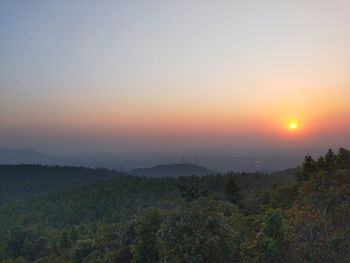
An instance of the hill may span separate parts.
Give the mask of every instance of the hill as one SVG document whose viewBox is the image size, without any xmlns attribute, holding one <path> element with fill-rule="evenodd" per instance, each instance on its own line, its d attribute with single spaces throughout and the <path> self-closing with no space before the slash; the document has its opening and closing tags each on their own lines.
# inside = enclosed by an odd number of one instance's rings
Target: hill
<svg viewBox="0 0 350 263">
<path fill-rule="evenodd" d="M 56 191 L 47 184 L 48 193 L 34 194 L 15 203 L 0 207 L 0 261 L 5 263 L 9 259 L 15 259 L 19 262 L 54 262 L 58 258 L 63 262 L 132 262 L 131 256 L 136 257 L 145 244 L 156 244 L 151 247 L 157 255 L 164 250 L 158 250 L 158 244 L 162 245 L 176 235 L 178 239 L 170 246 L 195 245 L 202 247 L 205 243 L 187 242 L 189 230 L 196 237 L 205 234 L 204 240 L 218 240 L 218 244 L 229 237 L 229 248 L 235 242 L 234 248 L 246 259 L 238 262 L 253 262 L 252 257 L 260 251 L 262 245 L 250 247 L 248 252 L 242 245 L 271 240 L 265 224 L 284 229 L 279 222 L 286 222 L 286 226 L 298 232 L 299 226 L 293 226 L 300 219 L 304 221 L 309 219 L 296 217 L 296 221 L 280 220 L 284 213 L 298 208 L 299 202 L 310 186 L 317 187 L 317 180 L 312 179 L 301 184 L 300 178 L 323 175 L 314 172 L 306 173 L 305 169 L 308 165 L 271 174 L 257 173 L 232 173 L 201 176 L 187 176 L 160 178 L 155 178 L 127 175 L 104 169 L 91 169 L 75 167 L 37 166 L 20 165 L 0 167 L 8 172 L 8 178 L 12 177 L 12 182 L 23 181 L 22 188 L 35 189 L 42 179 L 47 182 L 64 181 L 65 185 Z M 341 168 L 335 175 L 340 178 L 349 178 Z M 262 240 L 256 238 L 256 230 L 268 236 Z M 287 235 L 288 241 L 298 244 L 293 235 Z M 4 187 L 1 191 L 5 195 L 10 188 Z M 279 249 L 282 259 L 285 252 Z M 297 171 L 298 185 L 294 178 Z M 70 178 L 76 178 L 77 184 Z M 313 200 L 306 196 L 304 200 Z M 148 262 L 142 259 L 137 262 Z M 321 165 L 320 160 L 315 167 Z M 151 252 L 145 252 L 147 257 Z M 219 262 L 233 262 L 223 260 Z"/>
<path fill-rule="evenodd" d="M 52 158 L 48 155 L 28 148 L 24 148 L 22 149 L 0 149 L 0 164 L 32 164 L 45 163 L 49 162 Z"/>
<path fill-rule="evenodd" d="M 182 185 L 202 191 L 209 191 L 219 198 L 222 198 L 225 183 L 230 179 L 234 179 L 244 195 L 250 195 L 252 192 L 265 189 L 273 185 L 285 186 L 294 182 L 293 170 L 271 175 L 255 173 L 231 173 L 222 175 L 190 176 L 159 178 L 153 178 L 128 175 L 121 175 L 107 170 L 101 171 L 91 169 L 67 167 L 42 167 L 38 166 L 37 171 L 47 171 L 31 177 L 30 173 L 22 175 L 17 171 L 18 175 L 13 175 L 12 183 L 0 190 L 1 194 L 8 200 L 7 194 L 13 199 L 16 192 L 20 194 L 22 201 L 5 207 L 0 213 L 4 214 L 7 222 L 17 221 L 21 224 L 39 224 L 54 227 L 60 227 L 87 222 L 91 223 L 95 222 L 114 223 L 124 222 L 141 213 L 148 208 L 169 208 L 175 205 L 179 197 L 178 186 Z M 45 178 L 48 174 L 46 181 L 41 182 L 41 178 Z M 17 181 L 22 184 L 16 188 L 12 185 L 18 185 Z M 107 181 L 108 177 L 115 177 Z M 15 170 L 16 166 L 11 168 Z"/>
<path fill-rule="evenodd" d="M 22 200 L 37 194 L 49 193 L 51 192 L 60 190 L 67 187 L 80 186 L 87 183 L 95 182 L 113 178 L 119 175 L 117 172 L 105 169 L 94 169 L 79 167 L 67 167 L 69 166 L 61 167 L 57 166 L 35 165 L 24 164 L 22 165 L 0 165 L 0 207 L 5 204 L 16 201 Z"/>
<path fill-rule="evenodd" d="M 185 163 L 178 164 L 171 164 L 159 165 L 148 168 L 140 168 L 134 169 L 129 171 L 130 174 L 140 176 L 160 178 L 171 177 L 175 177 L 195 175 L 199 176 L 210 175 L 218 174 L 219 172 L 202 167 L 193 164 Z"/>
<path fill-rule="evenodd" d="M 117 153 L 95 153 L 65 154 L 49 154 L 28 148 L 20 149 L 0 149 L 0 164 L 34 164 L 83 167 L 115 169 L 126 171 L 143 167 L 151 167 L 160 164 L 170 164 L 175 163 L 181 153 Z M 197 152 L 191 157 L 200 161 L 203 167 L 211 167 L 214 172 L 218 171 L 224 173 L 229 171 L 242 172 L 251 172 L 262 171 L 270 173 L 298 166 L 302 161 L 305 155 L 297 155 L 274 153 L 270 154 L 242 155 L 235 153 L 225 153 L 218 155 L 214 154 Z M 178 165 L 184 165 L 182 162 Z M 183 174 L 188 176 L 188 173 Z"/>
</svg>

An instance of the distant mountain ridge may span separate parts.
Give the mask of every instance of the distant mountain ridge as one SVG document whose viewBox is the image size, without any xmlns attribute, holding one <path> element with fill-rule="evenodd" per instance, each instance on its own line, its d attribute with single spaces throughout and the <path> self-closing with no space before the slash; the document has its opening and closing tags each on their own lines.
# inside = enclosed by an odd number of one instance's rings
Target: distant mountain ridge
<svg viewBox="0 0 350 263">
<path fill-rule="evenodd" d="M 0 149 L 0 164 L 35 164 L 48 163 L 53 160 L 52 159 L 49 155 L 39 152 L 29 148 L 20 148 L 18 149 Z"/>
<path fill-rule="evenodd" d="M 129 174 L 140 176 L 160 178 L 168 177 L 172 177 L 189 176 L 194 175 L 201 176 L 214 174 L 218 174 L 219 172 L 206 168 L 196 165 L 188 163 L 179 163 L 175 164 L 165 164 L 154 166 L 147 168 L 139 168 L 128 171 Z"/>
<path fill-rule="evenodd" d="M 132 171 L 141 167 L 149 167 L 160 164 L 169 164 L 176 163 L 181 155 L 174 153 L 170 154 L 146 152 L 144 153 L 105 153 L 63 154 L 48 154 L 28 148 L 6 149 L 0 148 L 0 164 L 10 164 L 14 165 L 19 164 L 38 164 L 47 165 L 70 166 L 78 166 L 96 168 L 104 168 L 123 171 Z M 199 160 L 204 167 L 211 167 L 215 172 L 218 171 L 223 173 L 231 171 L 240 172 L 265 172 L 269 173 L 278 171 L 297 166 L 303 161 L 305 155 L 295 155 L 297 154 L 285 155 L 278 154 L 266 155 L 262 154 L 253 156 L 236 155 L 228 153 L 223 153 L 219 155 L 202 153 L 192 154 L 190 159 L 195 160 Z M 314 158 L 318 158 L 317 154 Z"/>
</svg>

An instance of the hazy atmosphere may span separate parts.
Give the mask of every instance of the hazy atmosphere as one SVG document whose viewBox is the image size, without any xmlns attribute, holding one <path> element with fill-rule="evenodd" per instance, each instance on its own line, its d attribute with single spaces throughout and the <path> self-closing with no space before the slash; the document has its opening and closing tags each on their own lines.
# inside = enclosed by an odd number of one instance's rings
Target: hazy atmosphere
<svg viewBox="0 0 350 263">
<path fill-rule="evenodd" d="M 0 0 L 0 263 L 350 263 L 350 0 L 35 0 Z"/>
<path fill-rule="evenodd" d="M 182 155 L 189 155 L 196 159 L 209 153 L 216 156 L 245 155 L 320 153 L 331 147 L 350 146 L 347 139 L 350 132 L 350 48 L 350 2 L 345 0 L 323 1 L 266 1 L 198 1 L 42 1 L 0 1 L 0 148 L 29 148 L 55 155 L 117 153 L 145 155 L 173 156 L 179 160 Z"/>
</svg>

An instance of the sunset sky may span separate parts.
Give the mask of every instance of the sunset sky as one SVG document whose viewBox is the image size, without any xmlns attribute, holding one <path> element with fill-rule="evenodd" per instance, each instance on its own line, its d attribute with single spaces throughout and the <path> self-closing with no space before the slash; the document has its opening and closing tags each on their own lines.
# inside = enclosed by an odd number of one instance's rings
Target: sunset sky
<svg viewBox="0 0 350 263">
<path fill-rule="evenodd" d="M 258 151 L 311 152 L 339 146 L 350 147 L 350 0 L 330 0 L 182 1 L 29 1 L 4 0 L 0 2 L 0 148 L 28 147 L 51 153 L 131 152 L 144 151 L 214 151 L 251 152 Z M 295 129 L 291 129 L 291 123 L 295 123 Z"/>
</svg>

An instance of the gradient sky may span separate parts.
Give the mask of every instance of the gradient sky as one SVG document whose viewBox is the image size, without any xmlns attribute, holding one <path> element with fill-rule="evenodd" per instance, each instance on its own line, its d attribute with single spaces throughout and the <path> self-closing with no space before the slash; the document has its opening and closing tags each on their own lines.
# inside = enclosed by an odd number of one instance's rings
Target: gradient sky
<svg viewBox="0 0 350 263">
<path fill-rule="evenodd" d="M 307 152 L 342 146 L 350 147 L 350 0 L 311 0 L 163 1 L 29 1 L 1 0 L 0 5 L 0 148 L 29 147 L 52 153 L 159 151 L 292 151 Z M 287 128 L 290 121 L 297 121 L 300 127 L 293 132 Z"/>
</svg>

